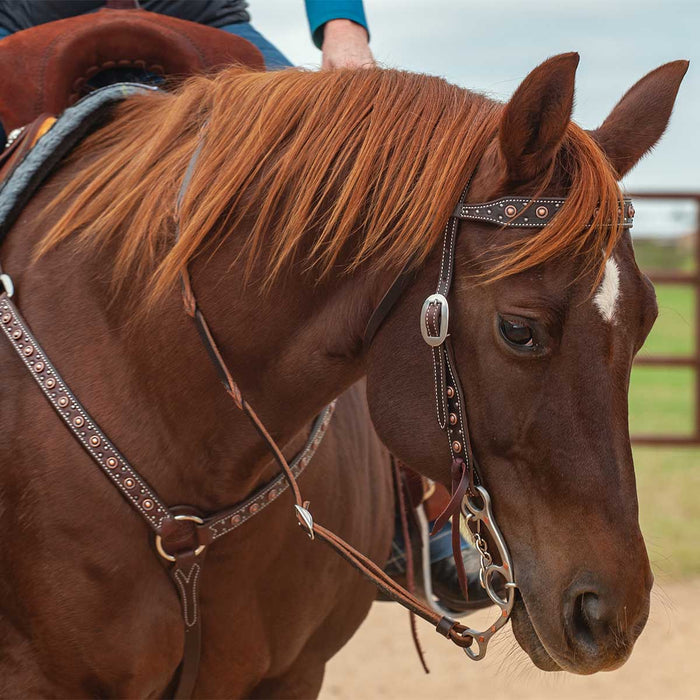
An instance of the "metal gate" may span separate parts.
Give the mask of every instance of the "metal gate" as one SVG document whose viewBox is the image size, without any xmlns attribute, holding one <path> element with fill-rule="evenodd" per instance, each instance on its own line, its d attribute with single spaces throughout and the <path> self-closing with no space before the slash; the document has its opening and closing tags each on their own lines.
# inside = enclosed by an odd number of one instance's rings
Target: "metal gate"
<svg viewBox="0 0 700 700">
<path fill-rule="evenodd" d="M 644 270 L 653 283 L 692 286 L 694 294 L 694 343 L 693 354 L 689 356 L 657 355 L 637 356 L 635 365 L 655 366 L 688 367 L 694 370 L 694 409 L 693 430 L 690 434 L 682 435 L 647 434 L 633 435 L 632 440 L 636 445 L 700 446 L 700 193 L 666 192 L 662 193 L 646 192 L 632 195 L 633 199 L 688 200 L 695 201 L 697 208 L 695 229 L 692 236 L 694 253 L 694 269 L 690 272 L 674 271 L 670 272 L 664 271 Z"/>
</svg>

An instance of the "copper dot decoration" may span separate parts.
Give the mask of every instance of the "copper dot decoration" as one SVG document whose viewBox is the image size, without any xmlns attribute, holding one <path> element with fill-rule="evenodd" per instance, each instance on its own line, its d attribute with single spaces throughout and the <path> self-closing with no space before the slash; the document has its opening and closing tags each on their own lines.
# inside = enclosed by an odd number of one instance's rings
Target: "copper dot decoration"
<svg viewBox="0 0 700 700">
<path fill-rule="evenodd" d="M 77 427 L 81 427 L 84 425 L 85 421 L 81 416 L 76 416 L 73 420 L 73 425 Z"/>
</svg>

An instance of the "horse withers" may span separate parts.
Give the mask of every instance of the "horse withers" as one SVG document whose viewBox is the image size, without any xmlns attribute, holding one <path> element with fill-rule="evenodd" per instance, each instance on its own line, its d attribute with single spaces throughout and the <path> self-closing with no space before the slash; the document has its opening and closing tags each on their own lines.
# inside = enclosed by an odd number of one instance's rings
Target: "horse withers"
<svg viewBox="0 0 700 700">
<path fill-rule="evenodd" d="M 435 418 L 435 377 L 417 316 L 440 268 L 442 230 L 469 181 L 466 204 L 516 197 L 566 200 L 546 227 L 463 221 L 457 238 L 449 331 L 479 474 L 511 552 L 518 589 L 512 618 L 517 640 L 540 668 L 586 673 L 614 668 L 626 659 L 646 620 L 652 578 L 638 523 L 626 408 L 630 364 L 656 317 L 653 289 L 635 265 L 628 231 L 618 224 L 623 205 L 617 182 L 658 139 L 667 124 L 686 62 L 663 65 L 630 90 L 599 129 L 589 134 L 570 122 L 576 54 L 550 59 L 532 72 L 505 106 L 428 76 L 386 70 L 258 73 L 239 68 L 192 79 L 173 95 L 131 97 L 115 109 L 110 123 L 87 138 L 30 203 L 2 246 L 3 267 L 14 279 L 18 303 L 38 340 L 89 411 L 168 504 L 191 503 L 205 514 L 243 498 L 275 472 L 258 436 L 222 389 L 180 304 L 178 278 L 185 265 L 226 364 L 278 443 L 291 444 L 326 403 L 366 375 L 372 421 L 386 446 L 410 467 L 449 485 L 449 448 Z M 3 689 L 6 694 L 153 695 L 166 693 L 182 653 L 179 602 L 139 520 L 56 418 L 8 346 L 2 348 L 4 388 L 0 402 L 2 519 L 15 535 L 3 543 Z M 317 691 L 326 664 L 369 609 L 367 590 L 349 568 L 299 531 L 290 503 L 279 501 L 230 540 L 211 546 L 202 583 L 203 657 L 197 696 L 307 696 Z M 323 473 L 313 464 L 301 480 L 314 519 L 339 529 L 377 558 L 388 541 L 390 513 L 387 477 L 369 502 L 366 483 L 382 453 L 360 443 L 341 472 Z M 408 264 L 414 275 L 368 347 L 362 342 L 368 320 L 394 278 Z M 344 440 L 367 433 L 363 402 L 358 397 L 340 426 Z M 181 205 L 179 239 L 174 237 L 175 202 L 192 155 L 200 153 Z"/>
</svg>

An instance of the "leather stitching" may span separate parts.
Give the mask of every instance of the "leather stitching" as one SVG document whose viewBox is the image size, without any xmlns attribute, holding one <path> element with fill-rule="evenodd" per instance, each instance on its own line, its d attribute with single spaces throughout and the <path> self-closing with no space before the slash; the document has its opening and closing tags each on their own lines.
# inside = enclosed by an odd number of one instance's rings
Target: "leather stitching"
<svg viewBox="0 0 700 700">
<path fill-rule="evenodd" d="M 201 569 L 198 563 L 194 563 L 186 576 L 181 569 L 176 569 L 173 576 L 181 593 L 181 599 L 183 610 L 183 617 L 186 627 L 192 627 L 196 625 L 198 620 L 198 602 L 197 588 L 198 580 Z M 192 610 L 188 610 L 188 597 L 192 599 Z M 188 589 L 192 595 L 188 596 Z M 192 612 L 192 618 L 188 615 Z M 190 580 L 193 580 L 190 586 Z"/>
</svg>

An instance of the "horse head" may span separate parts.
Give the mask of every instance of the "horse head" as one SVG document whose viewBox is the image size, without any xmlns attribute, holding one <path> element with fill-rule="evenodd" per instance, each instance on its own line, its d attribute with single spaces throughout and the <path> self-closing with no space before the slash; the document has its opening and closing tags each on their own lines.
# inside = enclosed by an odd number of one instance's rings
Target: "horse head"
<svg viewBox="0 0 700 700">
<path fill-rule="evenodd" d="M 612 669 L 623 663 L 646 622 L 653 578 L 639 525 L 633 461 L 628 428 L 628 389 L 632 362 L 655 321 L 657 310 L 653 286 L 637 267 L 628 230 L 607 225 L 623 205 L 617 182 L 661 138 L 688 62 L 672 62 L 650 73 L 627 93 L 598 130 L 588 133 L 570 123 L 578 54 L 565 54 L 546 61 L 528 76 L 499 114 L 497 132 L 479 160 L 466 195 L 466 202 L 491 202 L 505 196 L 567 199 L 550 224 L 537 232 L 520 217 L 518 228 L 470 220 L 460 222 L 450 306 L 449 332 L 463 389 L 474 456 L 512 555 L 518 588 L 512 619 L 517 640 L 539 668 L 587 673 Z M 441 251 L 437 245 L 376 336 L 367 356 L 369 405 L 378 434 L 392 452 L 416 470 L 447 483 L 448 446 L 435 418 L 436 380 L 419 328 L 418 309 L 435 284 Z M 605 208 L 607 220 L 593 221 Z"/>
</svg>

